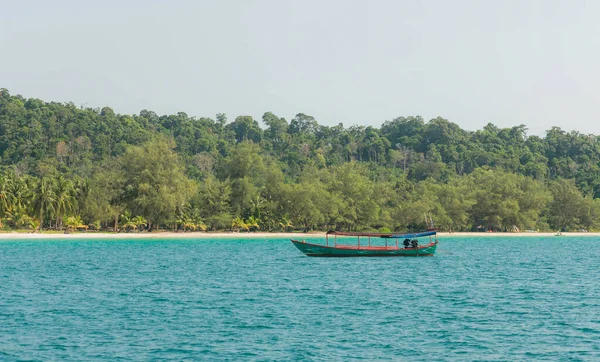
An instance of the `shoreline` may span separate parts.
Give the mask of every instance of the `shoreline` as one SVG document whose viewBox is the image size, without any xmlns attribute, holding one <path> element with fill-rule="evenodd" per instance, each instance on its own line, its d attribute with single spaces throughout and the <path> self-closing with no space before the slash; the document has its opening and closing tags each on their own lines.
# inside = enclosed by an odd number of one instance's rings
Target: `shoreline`
<svg viewBox="0 0 600 362">
<path fill-rule="evenodd" d="M 164 232 L 142 233 L 122 233 L 100 232 L 77 232 L 69 234 L 57 233 L 39 233 L 17 232 L 0 232 L 0 240 L 35 239 L 221 239 L 226 238 L 245 239 L 268 238 L 292 238 L 296 239 L 309 238 L 325 238 L 325 232 L 300 233 L 272 232 L 248 232 L 244 233 L 230 232 L 188 232 L 184 233 L 170 232 Z M 487 232 L 438 232 L 438 238 L 473 237 L 552 237 L 557 234 L 554 232 L 495 232 L 491 233 Z M 572 237 L 573 236 L 580 236 L 584 237 L 591 236 L 600 237 L 600 232 L 563 232 L 562 236 Z"/>
<path fill-rule="evenodd" d="M 249 232 L 245 233 L 229 232 L 169 232 L 165 231 L 161 232 L 122 233 L 104 232 L 76 232 L 68 234 L 60 233 L 39 233 L 17 232 L 0 232 L 0 240 L 13 239 L 209 239 L 232 238 L 240 239 L 241 238 L 296 238 L 319 237 L 325 237 L 325 233 L 285 233 L 281 232 L 277 233 L 261 232 Z"/>
<path fill-rule="evenodd" d="M 453 233 L 445 232 L 437 232 L 438 236 L 451 237 L 461 236 L 462 237 L 474 237 L 472 236 L 481 237 L 529 237 L 533 236 L 544 237 L 556 236 L 556 232 L 490 232 L 451 232 Z M 600 232 L 562 232 L 561 236 L 593 236 L 600 237 Z"/>
</svg>

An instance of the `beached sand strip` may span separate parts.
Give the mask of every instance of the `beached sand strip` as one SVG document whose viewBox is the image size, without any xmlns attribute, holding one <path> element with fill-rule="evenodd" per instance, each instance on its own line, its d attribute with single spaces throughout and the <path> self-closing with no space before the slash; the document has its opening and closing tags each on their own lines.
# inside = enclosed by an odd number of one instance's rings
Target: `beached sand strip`
<svg viewBox="0 0 600 362">
<path fill-rule="evenodd" d="M 162 239 L 169 238 L 207 239 L 230 238 L 276 238 L 299 239 L 320 237 L 325 238 L 325 232 L 303 233 L 292 233 L 246 232 L 219 232 L 215 233 L 211 232 L 191 232 L 181 233 L 169 232 L 115 233 L 77 232 L 69 234 L 55 233 L 34 233 L 12 232 L 1 232 L 0 239 L 106 239 Z M 495 232 L 491 233 L 487 232 L 439 232 L 437 236 L 441 238 L 448 237 L 543 237 L 555 236 L 556 233 L 550 232 L 523 232 L 519 233 L 507 232 Z M 563 236 L 593 236 L 600 237 L 600 233 L 591 232 L 585 233 L 562 233 Z"/>
<path fill-rule="evenodd" d="M 226 238 L 292 238 L 296 239 L 310 237 L 325 237 L 325 233 L 279 233 L 257 232 L 246 232 L 242 233 L 232 232 L 178 232 L 152 232 L 130 233 L 75 232 L 70 234 L 56 233 L 35 233 L 13 232 L 4 232 L 0 234 L 0 239 L 101 239 L 144 239 L 153 238 L 157 239 L 172 238 L 187 238 L 196 239 L 201 238 L 205 239 Z"/>
</svg>

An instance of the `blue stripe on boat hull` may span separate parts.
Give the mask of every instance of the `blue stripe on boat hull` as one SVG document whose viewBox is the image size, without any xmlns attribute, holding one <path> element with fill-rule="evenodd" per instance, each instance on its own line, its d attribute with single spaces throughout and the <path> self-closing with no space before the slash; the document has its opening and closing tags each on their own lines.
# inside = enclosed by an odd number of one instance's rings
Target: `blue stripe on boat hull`
<svg viewBox="0 0 600 362">
<path fill-rule="evenodd" d="M 427 254 L 415 254 L 411 255 L 407 254 L 371 254 L 355 255 L 345 254 L 347 255 L 339 254 L 305 254 L 306 256 L 315 257 L 430 257 L 435 255 L 431 253 Z"/>
</svg>

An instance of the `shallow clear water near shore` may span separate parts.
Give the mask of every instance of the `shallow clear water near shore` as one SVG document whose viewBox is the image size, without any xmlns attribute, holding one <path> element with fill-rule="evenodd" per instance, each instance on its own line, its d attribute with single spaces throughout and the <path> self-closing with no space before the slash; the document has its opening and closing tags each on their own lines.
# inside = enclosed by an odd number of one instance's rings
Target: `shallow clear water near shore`
<svg viewBox="0 0 600 362">
<path fill-rule="evenodd" d="M 370 258 L 324 259 L 304 257 L 287 239 L 235 238 L 214 239 L 128 240 L 24 240 L 0 241 L 0 360 L 203 360 L 458 360 L 599 360 L 600 352 L 600 237 L 548 237 L 442 238 L 436 256 L 429 258 Z"/>
</svg>

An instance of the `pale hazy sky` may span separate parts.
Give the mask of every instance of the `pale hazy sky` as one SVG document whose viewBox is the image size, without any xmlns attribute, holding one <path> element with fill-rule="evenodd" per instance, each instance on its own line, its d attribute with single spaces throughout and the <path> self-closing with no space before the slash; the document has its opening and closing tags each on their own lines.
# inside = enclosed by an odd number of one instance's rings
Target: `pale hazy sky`
<svg viewBox="0 0 600 362">
<path fill-rule="evenodd" d="M 398 116 L 421 115 L 427 120 L 440 115 L 468 130 L 481 129 L 488 121 L 502 127 L 525 124 L 532 134 L 542 135 L 553 125 L 586 133 L 600 134 L 600 1 L 567 0 L 513 1 L 506 0 L 382 1 L 284 0 L 262 1 L 186 1 L 128 0 L 80 1 L 0 1 L 0 85 L 15 94 L 91 107 L 111 106 L 118 113 L 136 113 L 145 108 L 161 114 L 183 111 L 192 116 L 214 117 L 216 113 L 226 113 L 230 120 L 243 113 L 259 119 L 266 110 L 290 120 L 299 111 L 313 116 L 322 124 L 379 125 Z"/>
</svg>

